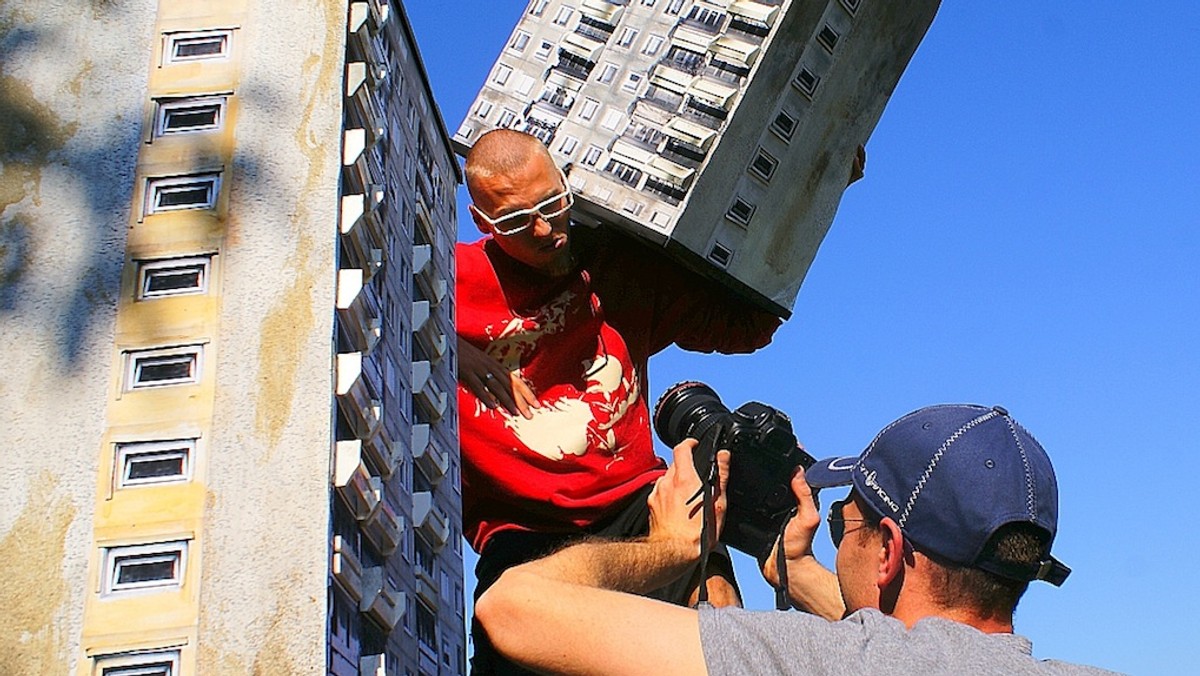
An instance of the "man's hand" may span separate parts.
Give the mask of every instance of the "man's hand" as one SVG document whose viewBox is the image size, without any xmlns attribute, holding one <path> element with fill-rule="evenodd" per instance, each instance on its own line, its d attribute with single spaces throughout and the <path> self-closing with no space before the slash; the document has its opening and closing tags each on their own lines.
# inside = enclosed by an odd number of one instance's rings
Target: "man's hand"
<svg viewBox="0 0 1200 676">
<path fill-rule="evenodd" d="M 699 494 L 702 483 L 694 467 L 693 454 L 698 443 L 695 439 L 686 439 L 675 447 L 673 463 L 666 473 L 659 479 L 648 498 L 650 517 L 649 540 L 654 541 L 673 541 L 684 547 L 690 556 L 697 559 L 701 552 L 703 500 Z M 729 474 L 729 451 L 724 450 L 717 452 L 718 486 L 714 487 L 713 497 L 715 520 L 712 531 L 714 539 L 719 535 L 726 509 L 725 489 Z"/>
<path fill-rule="evenodd" d="M 813 538 L 821 520 L 811 489 L 805 480 L 802 467 L 797 469 L 791 480 L 791 488 L 797 500 L 797 514 L 786 524 L 782 537 L 782 543 L 788 580 L 788 597 L 799 607 L 831 620 L 840 620 L 846 611 L 835 576 L 815 559 L 812 549 Z M 763 576 L 772 586 L 778 588 L 779 578 L 776 562 L 780 542 L 777 541 L 763 567 Z"/>
<path fill-rule="evenodd" d="M 521 376 L 504 368 L 500 363 L 485 352 L 462 338 L 458 336 L 458 381 L 464 385 L 483 403 L 489 408 L 493 409 L 500 406 L 513 415 L 519 414 L 528 419 L 532 418 L 532 408 L 537 407 L 538 402 L 531 389 Z"/>
</svg>

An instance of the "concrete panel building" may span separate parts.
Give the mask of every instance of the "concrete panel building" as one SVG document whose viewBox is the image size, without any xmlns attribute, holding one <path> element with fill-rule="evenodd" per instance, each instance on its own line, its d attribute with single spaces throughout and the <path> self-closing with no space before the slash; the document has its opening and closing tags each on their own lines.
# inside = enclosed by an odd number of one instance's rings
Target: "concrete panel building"
<svg viewBox="0 0 1200 676">
<path fill-rule="evenodd" d="M 458 170 L 401 4 L 385 0 L 299 4 L 272 0 L 145 0 L 118 3 L 14 0 L 0 6 L 0 338 L 13 349 L 0 380 L 0 539 L 6 551 L 0 577 L 0 673 L 106 676 L 202 674 L 465 674 L 453 329 L 453 250 Z"/>
<path fill-rule="evenodd" d="M 833 219 L 858 146 L 866 143 L 891 93 L 937 10 L 938 0 L 899 3 L 882 0 L 532 0 L 453 140 L 462 153 L 488 128 L 517 128 L 542 138 L 558 162 L 571 165 L 570 182 L 578 193 L 577 220 L 612 223 L 665 246 L 673 254 L 782 316 L 787 316 L 817 249 Z"/>
</svg>

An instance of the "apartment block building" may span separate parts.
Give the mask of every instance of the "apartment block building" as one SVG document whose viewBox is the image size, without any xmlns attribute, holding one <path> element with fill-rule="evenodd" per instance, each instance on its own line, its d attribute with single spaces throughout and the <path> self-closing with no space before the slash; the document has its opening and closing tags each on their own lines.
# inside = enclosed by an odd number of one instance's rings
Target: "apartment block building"
<svg viewBox="0 0 1200 676">
<path fill-rule="evenodd" d="M 106 676 L 205 674 L 462 674 L 466 671 L 454 369 L 453 250 L 459 169 L 426 78 L 410 25 L 398 0 L 343 1 L 301 4 L 272 0 L 146 0 L 120 3 L 17 0 L 0 5 L 0 115 L 4 138 L 0 160 L 0 337 L 14 349 L 0 391 L 6 421 L 0 434 L 0 539 L 8 552 L 0 586 L 0 673 Z"/>
<path fill-rule="evenodd" d="M 781 316 L 788 316 L 804 277 L 835 214 L 858 146 L 866 143 L 890 95 L 937 11 L 938 0 L 897 3 L 880 0 L 531 0 L 453 140 L 462 153 L 488 128 L 516 128 L 540 137 L 560 163 L 571 166 L 569 181 L 578 193 L 577 219 L 616 225 L 662 245 L 686 263 L 714 277 Z"/>
</svg>

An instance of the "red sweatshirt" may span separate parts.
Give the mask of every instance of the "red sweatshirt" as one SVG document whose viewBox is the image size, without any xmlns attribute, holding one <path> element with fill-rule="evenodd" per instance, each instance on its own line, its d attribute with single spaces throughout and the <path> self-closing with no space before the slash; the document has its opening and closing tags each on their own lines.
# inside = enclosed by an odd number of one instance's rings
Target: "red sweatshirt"
<svg viewBox="0 0 1200 676">
<path fill-rule="evenodd" d="M 550 532 L 575 532 L 603 517 L 664 472 L 665 464 L 654 454 L 650 428 L 646 374 L 648 357 L 674 343 L 693 351 L 750 352 L 768 343 L 780 320 L 732 296 L 717 285 L 687 271 L 655 251 L 617 236 L 575 230 L 572 245 L 585 261 L 563 278 L 550 278 L 508 257 L 489 238 L 457 246 L 457 334 L 524 377 L 540 401 L 531 420 L 483 405 L 469 389 L 459 384 L 464 533 L 478 552 L 494 532 L 511 529 Z"/>
</svg>

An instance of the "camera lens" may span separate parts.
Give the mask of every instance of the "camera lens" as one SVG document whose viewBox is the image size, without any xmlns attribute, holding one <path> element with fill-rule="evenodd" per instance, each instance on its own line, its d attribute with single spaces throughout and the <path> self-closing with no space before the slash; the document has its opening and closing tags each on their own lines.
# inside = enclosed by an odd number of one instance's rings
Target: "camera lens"
<svg viewBox="0 0 1200 676">
<path fill-rule="evenodd" d="M 713 424 L 729 416 L 729 410 L 723 405 L 715 391 L 705 384 L 694 381 L 685 381 L 670 387 L 659 399 L 655 406 L 653 417 L 653 426 L 659 437 L 668 447 L 673 447 L 687 437 L 700 439 Z"/>
</svg>

